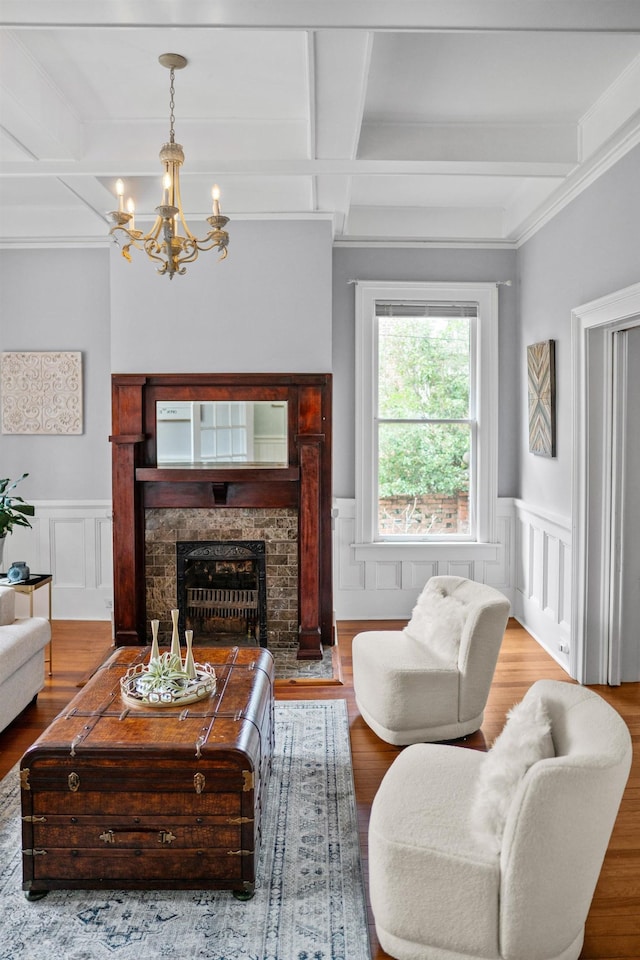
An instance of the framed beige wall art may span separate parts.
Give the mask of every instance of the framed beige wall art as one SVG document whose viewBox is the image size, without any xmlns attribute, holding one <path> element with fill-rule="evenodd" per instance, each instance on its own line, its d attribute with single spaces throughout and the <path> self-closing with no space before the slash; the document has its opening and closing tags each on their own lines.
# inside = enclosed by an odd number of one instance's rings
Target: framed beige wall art
<svg viewBox="0 0 640 960">
<path fill-rule="evenodd" d="M 529 431 L 529 451 L 540 456 L 556 457 L 555 372 L 555 340 L 546 340 L 527 346 L 528 401 Z"/>
<path fill-rule="evenodd" d="M 0 395 L 2 434 L 66 435 L 83 433 L 82 372 L 82 353 L 78 352 L 5 352 L 0 355 Z"/>
</svg>

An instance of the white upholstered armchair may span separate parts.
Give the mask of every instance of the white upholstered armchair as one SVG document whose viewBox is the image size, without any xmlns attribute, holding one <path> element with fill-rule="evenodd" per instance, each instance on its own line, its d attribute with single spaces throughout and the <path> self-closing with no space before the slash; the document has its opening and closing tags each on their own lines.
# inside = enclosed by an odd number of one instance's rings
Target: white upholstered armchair
<svg viewBox="0 0 640 960">
<path fill-rule="evenodd" d="M 401 631 L 367 631 L 354 636 L 352 652 L 355 697 L 361 716 L 381 739 L 396 745 L 447 740 L 466 736 L 480 727 L 509 613 L 509 602 L 500 592 L 489 586 L 456 576 L 439 576 L 430 578 L 417 601 L 410 623 Z"/>
<path fill-rule="evenodd" d="M 630 769 L 632 751 L 630 734 L 622 718 L 595 692 L 570 682 L 542 680 L 532 685 L 521 703 L 513 709 L 502 733 L 488 753 L 443 744 L 416 744 L 405 748 L 389 769 L 372 804 L 369 835 L 370 896 L 378 937 L 385 952 L 401 960 L 576 960 L 580 955 L 586 919 Z"/>
</svg>

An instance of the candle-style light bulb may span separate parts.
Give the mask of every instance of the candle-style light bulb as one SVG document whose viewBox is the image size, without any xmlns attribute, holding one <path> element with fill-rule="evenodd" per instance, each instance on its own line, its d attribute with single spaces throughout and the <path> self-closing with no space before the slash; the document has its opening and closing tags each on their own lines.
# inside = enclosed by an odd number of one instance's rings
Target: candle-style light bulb
<svg viewBox="0 0 640 960">
<path fill-rule="evenodd" d="M 169 201 L 169 192 L 172 185 L 172 181 L 170 173 L 167 171 L 163 176 L 162 182 L 163 190 L 163 204 L 167 205 Z"/>
<path fill-rule="evenodd" d="M 220 216 L 220 208 L 219 204 L 220 194 L 220 190 L 217 184 L 214 184 L 211 192 L 212 194 L 212 211 L 214 216 Z"/>
<path fill-rule="evenodd" d="M 134 222 L 135 206 L 134 202 L 132 198 L 128 198 L 127 205 L 127 211 L 130 215 L 131 218 L 129 222 L 129 229 L 134 229 Z"/>
<path fill-rule="evenodd" d="M 116 194 L 118 198 L 119 208 L 119 212 L 123 212 L 123 208 L 124 184 L 122 179 L 117 179 L 116 184 Z"/>
</svg>

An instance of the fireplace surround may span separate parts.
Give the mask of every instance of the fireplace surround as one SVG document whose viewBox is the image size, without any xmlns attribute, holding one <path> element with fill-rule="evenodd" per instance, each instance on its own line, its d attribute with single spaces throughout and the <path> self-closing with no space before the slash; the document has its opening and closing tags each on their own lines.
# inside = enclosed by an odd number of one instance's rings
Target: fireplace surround
<svg viewBox="0 0 640 960">
<path fill-rule="evenodd" d="M 299 659 L 322 659 L 324 645 L 333 644 L 331 569 L 331 375 L 325 374 L 116 374 L 112 376 L 112 435 L 114 574 L 114 624 L 116 645 L 147 643 L 148 631 L 146 548 L 146 514 L 166 510 L 214 511 L 217 516 L 230 516 L 235 511 L 294 511 L 297 527 L 297 655 Z M 209 402 L 270 401 L 287 410 L 286 463 L 282 465 L 246 463 L 157 465 L 157 405 Z M 222 539 L 208 536 L 206 528 L 197 539 Z"/>
</svg>

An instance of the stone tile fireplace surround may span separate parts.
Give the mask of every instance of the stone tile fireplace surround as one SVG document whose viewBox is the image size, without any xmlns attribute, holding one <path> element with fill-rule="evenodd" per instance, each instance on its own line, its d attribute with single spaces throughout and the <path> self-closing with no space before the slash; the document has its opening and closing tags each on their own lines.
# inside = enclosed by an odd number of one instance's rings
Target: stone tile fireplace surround
<svg viewBox="0 0 640 960">
<path fill-rule="evenodd" d="M 323 646 L 334 644 L 331 572 L 331 375 L 325 374 L 116 374 L 112 376 L 112 437 L 115 642 L 117 646 L 149 642 L 149 620 L 158 618 L 167 630 L 169 612 L 176 604 L 175 542 L 185 540 L 265 540 L 267 557 L 267 619 L 268 643 L 297 647 L 297 659 L 323 659 Z M 193 401 L 266 401 L 287 408 L 286 465 L 261 466 L 253 464 L 199 465 L 193 467 L 157 465 L 157 404 L 187 403 Z"/>
<path fill-rule="evenodd" d="M 161 643 L 169 643 L 172 627 L 169 611 L 177 605 L 176 541 L 264 541 L 266 559 L 267 647 L 293 649 L 298 647 L 298 614 L 297 603 L 298 581 L 298 518 L 296 510 L 252 508 L 221 510 L 167 508 L 145 510 L 145 572 L 147 617 L 160 620 L 159 638 Z M 149 627 L 147 641 L 151 640 Z M 194 643 L 199 641 L 194 633 Z"/>
</svg>

